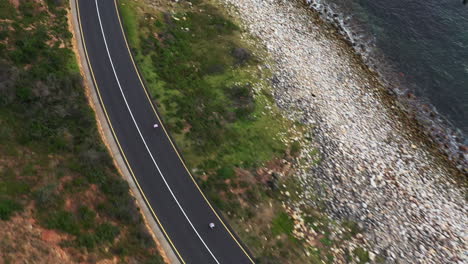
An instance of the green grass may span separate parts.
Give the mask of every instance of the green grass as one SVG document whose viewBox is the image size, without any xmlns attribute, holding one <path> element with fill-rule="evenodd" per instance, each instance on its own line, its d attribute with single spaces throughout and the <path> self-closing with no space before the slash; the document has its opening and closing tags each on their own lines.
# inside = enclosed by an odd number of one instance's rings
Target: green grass
<svg viewBox="0 0 468 264">
<path fill-rule="evenodd" d="M 278 132 L 285 131 L 285 120 L 260 114 L 267 110 L 262 98 L 254 99 L 251 87 L 259 81 L 252 72 L 257 62 L 246 48 L 241 47 L 237 40 L 238 28 L 210 5 L 201 5 L 205 12 L 184 12 L 156 17 L 153 23 L 138 21 L 130 1 L 122 1 L 121 11 L 128 37 L 141 70 L 151 92 L 162 112 L 169 129 L 176 138 L 183 138 L 180 145 L 191 167 L 198 167 L 209 158 L 213 157 L 217 168 L 232 164 L 243 167 L 254 167 L 283 154 L 286 148 L 277 138 Z M 236 57 L 234 50 L 242 51 Z M 182 131 L 191 127 L 186 134 Z M 139 32 L 138 38 L 134 35 Z"/>
<path fill-rule="evenodd" d="M 272 224 L 272 234 L 275 235 L 285 234 L 292 237 L 292 233 L 294 229 L 294 222 L 292 218 L 287 214 L 285 212 L 281 212 L 277 217 L 273 219 Z"/>
<path fill-rule="evenodd" d="M 131 47 L 139 47 L 138 24 L 137 26 L 138 19 L 135 12 L 133 10 L 134 6 L 131 2 L 127 1 L 128 2 L 123 2 L 121 3 L 126 3 L 119 6 L 120 11 L 120 15 L 124 18 L 125 22 L 123 25 L 124 29 L 126 33 L 126 37 L 128 42 Z"/>
</svg>

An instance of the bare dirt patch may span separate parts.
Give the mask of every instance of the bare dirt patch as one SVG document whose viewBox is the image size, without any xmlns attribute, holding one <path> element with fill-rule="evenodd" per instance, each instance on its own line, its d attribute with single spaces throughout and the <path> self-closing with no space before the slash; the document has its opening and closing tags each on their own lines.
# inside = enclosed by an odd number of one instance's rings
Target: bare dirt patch
<svg viewBox="0 0 468 264">
<path fill-rule="evenodd" d="M 44 229 L 36 225 L 27 214 L 25 215 L 16 216 L 9 221 L 2 222 L 0 226 L 0 232 L 3 236 L 0 240 L 0 246 L 2 249 L 0 252 L 0 263 L 62 263 L 66 264 L 70 263 L 74 263 L 71 259 L 69 254 L 58 246 L 56 245 L 67 235 L 63 235 L 51 230 Z M 34 259 L 41 261 L 38 262 L 29 262 Z"/>
</svg>

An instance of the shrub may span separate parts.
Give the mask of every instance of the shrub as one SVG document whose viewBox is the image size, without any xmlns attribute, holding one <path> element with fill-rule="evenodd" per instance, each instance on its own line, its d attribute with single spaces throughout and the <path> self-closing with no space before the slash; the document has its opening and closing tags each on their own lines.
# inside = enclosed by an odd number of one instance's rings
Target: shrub
<svg viewBox="0 0 468 264">
<path fill-rule="evenodd" d="M 23 180 L 18 180 L 15 175 L 14 171 L 10 168 L 5 168 L 0 174 L 0 194 L 7 195 L 11 197 L 13 197 L 25 194 L 29 193 L 30 187 L 27 181 Z"/>
<path fill-rule="evenodd" d="M 139 217 L 138 211 L 136 210 L 135 205 L 131 198 L 128 194 L 123 197 L 113 196 L 115 197 L 109 197 L 111 200 L 99 206 L 100 211 L 104 214 L 115 219 L 123 222 L 126 224 L 135 224 L 142 220 Z"/>
<path fill-rule="evenodd" d="M 62 210 L 59 211 L 50 213 L 50 216 L 45 219 L 44 220 L 47 228 L 60 230 L 61 231 L 74 235 L 78 235 L 79 233 L 79 226 L 75 218 L 72 213 Z"/>
<path fill-rule="evenodd" d="M 0 220 L 9 220 L 11 216 L 12 216 L 14 212 L 22 210 L 22 208 L 21 204 L 9 199 L 0 199 Z"/>
<path fill-rule="evenodd" d="M 47 3 L 49 8 L 53 8 L 61 6 L 67 1 L 65 0 L 46 0 L 46 4 Z"/>
<path fill-rule="evenodd" d="M 11 4 L 9 0 L 0 0 L 0 19 L 13 19 L 16 15 L 16 11 L 15 7 Z"/>
<path fill-rule="evenodd" d="M 285 212 L 281 212 L 277 217 L 273 219 L 272 224 L 272 231 L 273 235 L 277 235 L 284 234 L 291 235 L 293 231 L 294 225 L 293 219 L 286 213 Z"/>
<path fill-rule="evenodd" d="M 343 238 L 347 240 L 350 239 L 355 236 L 362 231 L 359 227 L 357 223 L 352 221 L 347 220 L 342 222 L 342 226 L 348 229 L 343 234 Z"/>
<path fill-rule="evenodd" d="M 127 182 L 123 180 L 116 177 L 114 178 L 108 177 L 107 181 L 103 184 L 101 184 L 101 190 L 106 194 L 112 196 L 124 197 L 128 196 L 129 191 L 129 187 Z"/>
<path fill-rule="evenodd" d="M 219 178 L 224 180 L 227 179 L 231 179 L 235 176 L 235 172 L 233 168 L 231 167 L 223 167 L 217 171 L 218 176 Z"/>
<path fill-rule="evenodd" d="M 56 192 L 57 186 L 56 184 L 49 184 L 45 186 L 36 191 L 34 195 L 36 205 L 39 209 L 44 211 L 46 210 L 55 209 L 59 208 L 62 204 L 63 202 L 57 194 Z"/>
<path fill-rule="evenodd" d="M 165 263 L 160 255 L 154 254 L 156 255 L 152 255 L 146 262 L 143 263 L 146 264 L 163 264 Z"/>
<path fill-rule="evenodd" d="M 84 247 L 88 249 L 93 249 L 96 245 L 96 237 L 94 234 L 86 233 L 83 233 L 79 234 L 75 241 L 78 246 L 80 247 Z"/>
<path fill-rule="evenodd" d="M 65 183 L 64 187 L 64 191 L 66 191 L 72 193 L 80 192 L 86 190 L 89 186 L 89 184 L 86 178 L 78 176 L 78 177 L 73 178 L 71 181 Z"/>
<path fill-rule="evenodd" d="M 29 18 L 33 17 L 37 12 L 36 11 L 36 5 L 34 1 L 21 1 L 20 3 L 19 9 L 22 15 Z"/>
<path fill-rule="evenodd" d="M 91 166 L 88 164 L 81 164 L 80 165 L 81 161 L 77 160 L 72 169 L 79 173 L 85 177 L 89 183 L 99 184 L 101 185 L 105 183 L 107 178 L 109 177 L 104 169 L 99 166 Z"/>
<path fill-rule="evenodd" d="M 118 227 L 115 226 L 108 223 L 103 223 L 96 228 L 96 237 L 98 241 L 103 242 L 107 242 L 112 243 L 117 236 L 118 236 L 120 232 Z"/>
<path fill-rule="evenodd" d="M 357 247 L 357 248 L 353 250 L 354 255 L 358 257 L 359 258 L 359 262 L 358 263 L 362 264 L 366 263 L 370 261 L 369 254 L 369 252 L 364 249 L 360 247 Z"/>
<path fill-rule="evenodd" d="M 93 227 L 95 223 L 96 213 L 87 207 L 85 206 L 81 206 L 78 210 L 78 215 L 79 221 L 82 227 L 86 229 L 92 228 Z"/>
<path fill-rule="evenodd" d="M 235 59 L 236 60 L 236 64 L 241 65 L 245 64 L 251 57 L 251 55 L 249 51 L 247 49 L 239 47 L 235 47 L 237 48 L 232 49 L 231 54 Z"/>
<path fill-rule="evenodd" d="M 136 249 L 145 249 L 154 247 L 155 245 L 154 241 L 152 237 L 149 233 L 144 224 L 140 223 L 135 225 L 131 228 L 128 231 L 127 241 L 125 241 L 124 245 L 120 244 L 128 250 L 132 251 Z"/>
<path fill-rule="evenodd" d="M 290 153 L 292 156 L 296 156 L 296 157 L 300 154 L 301 148 L 301 146 L 299 142 L 298 141 L 294 141 L 291 145 L 290 149 Z"/>
</svg>

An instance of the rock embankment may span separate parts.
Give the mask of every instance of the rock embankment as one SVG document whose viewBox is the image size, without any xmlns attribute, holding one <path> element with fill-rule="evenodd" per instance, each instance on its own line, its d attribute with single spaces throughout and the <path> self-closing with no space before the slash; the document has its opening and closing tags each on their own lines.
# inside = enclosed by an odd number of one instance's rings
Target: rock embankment
<svg viewBox="0 0 468 264">
<path fill-rule="evenodd" d="M 308 199 L 307 194 L 314 198 L 320 192 L 330 214 L 336 218 L 350 218 L 360 223 L 364 229 L 364 236 L 371 244 L 371 254 L 384 255 L 389 263 L 468 263 L 467 225 L 468 221 L 465 191 L 456 185 L 449 169 L 444 165 L 443 160 L 434 155 L 426 145 L 409 132 L 407 122 L 395 114 L 398 107 L 389 104 L 383 88 L 375 79 L 343 40 L 332 33 L 333 29 L 322 23 L 297 1 L 275 0 L 221 0 L 243 23 L 247 32 L 260 40 L 275 62 L 271 67 L 275 75 L 273 82 L 276 102 L 288 114 L 314 127 L 315 139 L 323 157 L 319 165 L 299 173 L 306 195 L 303 203 L 314 203 L 314 199 Z"/>
</svg>

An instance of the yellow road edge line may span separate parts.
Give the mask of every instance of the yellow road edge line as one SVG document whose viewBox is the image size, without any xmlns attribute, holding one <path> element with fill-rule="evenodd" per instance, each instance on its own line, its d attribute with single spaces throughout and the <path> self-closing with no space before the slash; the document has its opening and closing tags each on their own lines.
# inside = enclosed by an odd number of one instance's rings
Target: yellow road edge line
<svg viewBox="0 0 468 264">
<path fill-rule="evenodd" d="M 78 22 L 80 30 L 80 34 L 83 41 L 82 41 L 85 53 L 85 54 L 95 87 L 97 88 L 96 90 L 107 120 L 110 126 L 113 135 L 115 139 L 127 166 L 137 186 L 145 201 L 157 222 L 160 227 L 169 241 L 172 247 L 175 251 L 180 259 L 184 264 L 186 263 L 177 249 L 170 238 L 160 221 L 150 204 L 141 187 L 131 167 L 130 163 L 129 163 L 125 154 L 117 137 L 111 122 L 110 118 L 107 113 L 107 111 L 100 93 L 91 64 L 89 58 L 87 50 L 84 36 L 81 23 L 79 4 L 76 4 L 78 15 Z"/>
<path fill-rule="evenodd" d="M 146 87 L 140 75 L 135 62 L 133 58 L 133 55 L 129 47 L 125 32 L 123 28 L 122 22 L 121 20 L 117 2 L 119 0 L 114 0 L 117 15 L 122 33 L 124 37 L 125 43 L 135 70 L 148 100 L 149 101 L 154 113 L 159 121 L 165 133 L 177 155 L 179 159 L 190 176 L 195 185 L 207 203 L 218 219 L 223 225 L 230 235 L 248 258 L 252 263 L 255 263 L 247 252 L 230 230 L 208 200 L 201 189 L 190 171 L 187 167 L 185 163 L 174 144 L 157 112 L 153 103 L 149 95 Z"/>
</svg>

